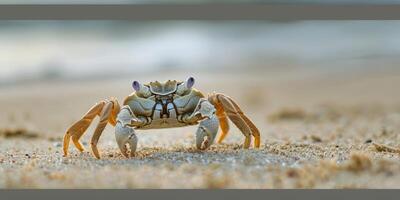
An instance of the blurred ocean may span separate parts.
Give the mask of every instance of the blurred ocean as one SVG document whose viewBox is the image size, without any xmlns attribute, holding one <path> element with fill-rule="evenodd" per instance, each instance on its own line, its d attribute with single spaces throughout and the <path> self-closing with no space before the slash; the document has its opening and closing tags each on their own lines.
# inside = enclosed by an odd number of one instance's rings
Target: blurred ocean
<svg viewBox="0 0 400 200">
<path fill-rule="evenodd" d="M 283 68 L 299 69 L 306 68 L 314 68 L 320 70 L 349 70 L 386 67 L 395 68 L 400 64 L 400 21 L 212 21 L 150 21 L 146 22 L 102 21 L 0 21 L 0 84 L 11 83 L 27 80 L 63 78 L 118 76 L 135 73 L 148 73 L 156 70 L 161 72 L 171 70 L 203 71 L 228 68 L 239 71 L 253 71 Z"/>
</svg>

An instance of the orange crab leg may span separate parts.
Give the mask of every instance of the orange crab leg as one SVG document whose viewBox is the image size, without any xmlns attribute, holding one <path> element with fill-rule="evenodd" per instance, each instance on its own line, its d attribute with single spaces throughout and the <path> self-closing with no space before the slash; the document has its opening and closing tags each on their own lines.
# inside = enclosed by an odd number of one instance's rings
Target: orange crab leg
<svg viewBox="0 0 400 200">
<path fill-rule="evenodd" d="M 101 134 L 108 122 L 114 126 L 115 126 L 116 122 L 116 116 L 118 113 L 120 108 L 118 102 L 115 98 L 112 98 L 111 101 L 100 101 L 89 110 L 82 118 L 82 119 L 73 124 L 66 132 L 63 139 L 63 150 L 64 156 L 68 156 L 68 150 L 71 139 L 77 149 L 81 152 L 85 150 L 79 140 L 88 128 L 95 117 L 99 115 L 100 117 L 100 121 L 92 138 L 92 149 L 95 156 L 99 159 L 99 154 L 97 148 L 97 143 L 99 138 Z"/>
<path fill-rule="evenodd" d="M 217 115 L 221 116 L 220 118 L 219 116 L 221 129 L 223 130 L 218 142 L 222 142 L 226 135 L 228 131 L 224 132 L 224 127 L 226 131 L 226 118 L 220 113 L 223 110 L 228 117 L 239 129 L 244 134 L 245 138 L 244 145 L 243 143 L 244 148 L 249 148 L 251 141 L 251 136 L 253 136 L 255 140 L 253 145 L 257 148 L 261 147 L 260 146 L 260 132 L 254 124 L 243 112 L 235 101 L 231 98 L 223 94 L 213 94 L 209 96 L 209 100 L 217 109 Z"/>
</svg>

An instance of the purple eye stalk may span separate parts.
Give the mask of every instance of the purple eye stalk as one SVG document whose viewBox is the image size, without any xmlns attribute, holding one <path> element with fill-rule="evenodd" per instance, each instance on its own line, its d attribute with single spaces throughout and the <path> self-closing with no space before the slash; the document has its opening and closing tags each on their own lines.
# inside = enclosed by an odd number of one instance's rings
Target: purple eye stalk
<svg viewBox="0 0 400 200">
<path fill-rule="evenodd" d="M 188 79 L 181 84 L 178 85 L 176 92 L 178 95 L 182 95 L 186 93 L 190 92 L 190 90 L 193 86 L 195 82 L 195 79 L 193 77 L 189 77 Z"/>
<path fill-rule="evenodd" d="M 135 91 L 139 91 L 140 89 L 140 83 L 137 81 L 133 81 L 132 86 Z"/>
<path fill-rule="evenodd" d="M 132 84 L 133 89 L 136 91 L 136 94 L 142 97 L 147 97 L 151 96 L 151 92 L 150 92 L 149 88 L 144 85 L 143 85 L 137 81 L 133 81 Z"/>
<path fill-rule="evenodd" d="M 195 79 L 193 77 L 189 77 L 186 81 L 186 86 L 188 89 L 192 88 L 195 82 Z"/>
</svg>

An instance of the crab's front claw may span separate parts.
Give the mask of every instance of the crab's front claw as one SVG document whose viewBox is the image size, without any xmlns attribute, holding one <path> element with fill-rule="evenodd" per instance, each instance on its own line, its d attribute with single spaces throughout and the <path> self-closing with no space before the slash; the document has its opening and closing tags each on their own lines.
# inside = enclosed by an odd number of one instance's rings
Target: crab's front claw
<svg viewBox="0 0 400 200">
<path fill-rule="evenodd" d="M 216 134 L 217 134 L 219 125 L 217 117 L 214 114 L 212 117 L 205 119 L 201 121 L 196 133 L 196 147 L 201 150 L 204 150 L 208 148 L 214 141 Z"/>
<path fill-rule="evenodd" d="M 138 119 L 134 117 L 131 110 L 129 106 L 123 106 L 117 117 L 117 123 L 115 127 L 115 135 L 118 146 L 124 156 L 128 158 L 130 157 L 134 157 L 137 146 L 138 139 L 135 134 L 135 131 L 133 127 L 137 125 L 141 125 L 145 122 L 142 122 Z M 130 149 L 130 151 L 129 152 L 128 145 Z"/>
<path fill-rule="evenodd" d="M 130 157 L 134 157 L 137 145 L 138 140 L 133 128 L 128 126 L 124 126 L 120 123 L 117 123 L 115 130 L 115 135 L 118 146 L 121 152 L 124 156 L 128 158 Z M 128 146 L 129 144 L 130 151 L 128 150 Z"/>
</svg>

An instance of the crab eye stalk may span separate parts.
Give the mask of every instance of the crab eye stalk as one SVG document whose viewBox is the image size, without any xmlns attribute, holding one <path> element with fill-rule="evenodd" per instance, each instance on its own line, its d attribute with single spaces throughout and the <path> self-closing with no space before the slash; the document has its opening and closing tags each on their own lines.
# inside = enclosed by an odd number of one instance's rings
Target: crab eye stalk
<svg viewBox="0 0 400 200">
<path fill-rule="evenodd" d="M 133 81 L 132 86 L 135 91 L 140 91 L 140 83 L 137 81 Z"/>
<path fill-rule="evenodd" d="M 179 95 L 183 95 L 191 91 L 191 89 L 193 86 L 195 82 L 195 79 L 193 77 L 189 77 L 186 81 L 179 85 L 178 86 L 176 93 Z"/>
<path fill-rule="evenodd" d="M 193 77 L 189 77 L 186 81 L 186 86 L 188 89 L 192 88 L 195 82 L 195 79 Z"/>
<path fill-rule="evenodd" d="M 143 85 L 137 81 L 133 81 L 132 84 L 133 89 L 137 92 L 136 93 L 138 96 L 147 98 L 147 97 L 151 96 L 151 93 L 149 89 L 146 85 Z"/>
</svg>

